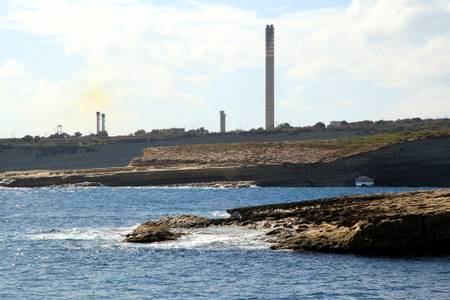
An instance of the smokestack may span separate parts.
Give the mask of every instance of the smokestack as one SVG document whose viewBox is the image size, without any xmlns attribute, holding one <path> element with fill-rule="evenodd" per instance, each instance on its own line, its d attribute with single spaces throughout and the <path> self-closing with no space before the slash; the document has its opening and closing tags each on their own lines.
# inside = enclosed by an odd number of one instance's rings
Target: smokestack
<svg viewBox="0 0 450 300">
<path fill-rule="evenodd" d="M 105 127 L 105 114 L 104 113 L 101 115 L 102 119 L 102 132 L 106 132 Z"/>
<path fill-rule="evenodd" d="M 100 112 L 96 112 L 96 130 L 97 134 L 100 134 Z"/>
<path fill-rule="evenodd" d="M 274 53 L 275 49 L 274 44 L 274 25 L 266 25 L 266 66 L 265 83 L 266 87 L 265 102 L 265 126 L 266 130 L 274 129 Z"/>
<path fill-rule="evenodd" d="M 220 131 L 221 133 L 225 133 L 226 131 L 226 116 L 225 111 L 220 111 Z"/>
</svg>

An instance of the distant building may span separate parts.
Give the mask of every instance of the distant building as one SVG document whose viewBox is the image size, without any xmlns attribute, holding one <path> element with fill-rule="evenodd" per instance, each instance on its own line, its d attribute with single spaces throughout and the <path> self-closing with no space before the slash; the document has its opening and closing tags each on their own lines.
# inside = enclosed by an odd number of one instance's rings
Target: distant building
<svg viewBox="0 0 450 300">
<path fill-rule="evenodd" d="M 154 134 L 161 135 L 182 135 L 186 133 L 185 128 L 170 128 L 168 129 L 156 129 L 152 130 L 153 135 Z"/>
<path fill-rule="evenodd" d="M 100 137 L 106 137 L 108 136 L 105 125 L 106 121 L 106 116 L 105 114 L 98 111 L 96 113 L 96 135 Z"/>
<path fill-rule="evenodd" d="M 101 131 L 100 128 L 101 128 L 100 125 L 100 116 L 101 114 L 98 110 L 96 113 L 96 134 L 99 135 Z"/>
<path fill-rule="evenodd" d="M 226 131 L 226 116 L 225 111 L 220 111 L 220 131 L 221 133 L 225 133 Z"/>
<path fill-rule="evenodd" d="M 275 31 L 273 25 L 266 25 L 266 47 L 265 84 L 266 88 L 265 89 L 265 126 L 266 130 L 273 129 L 275 125 L 274 104 L 275 92 L 274 81 L 275 71 L 274 67 L 275 37 L 274 39 Z"/>
<path fill-rule="evenodd" d="M 355 179 L 355 186 L 358 187 L 369 187 L 374 186 L 375 183 L 373 178 L 371 178 L 367 176 L 360 176 Z"/>
<path fill-rule="evenodd" d="M 345 121 L 330 121 L 329 127 L 339 128 L 342 127 L 348 123 Z"/>
<path fill-rule="evenodd" d="M 185 128 L 170 128 L 166 130 L 171 134 L 177 134 L 175 135 L 181 134 L 185 134 Z"/>
<path fill-rule="evenodd" d="M 101 119 L 102 127 L 101 131 L 104 133 L 106 132 L 105 121 L 106 123 L 106 116 L 103 112 L 101 115 Z"/>
</svg>

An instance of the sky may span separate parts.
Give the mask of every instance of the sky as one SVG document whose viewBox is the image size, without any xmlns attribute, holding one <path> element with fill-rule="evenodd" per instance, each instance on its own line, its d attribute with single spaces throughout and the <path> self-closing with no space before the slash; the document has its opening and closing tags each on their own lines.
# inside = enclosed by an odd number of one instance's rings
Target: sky
<svg viewBox="0 0 450 300">
<path fill-rule="evenodd" d="M 275 97 L 275 123 L 287 122 L 296 126 L 313 125 L 317 122 L 393 119 L 413 117 L 431 118 L 450 117 L 450 0 L 239 0 L 1 0 L 0 5 L 0 137 L 53 134 L 60 123 L 65 132 L 89 134 L 95 132 L 95 111 L 106 113 L 106 126 L 110 135 L 128 134 L 140 129 L 148 131 L 157 128 L 183 127 L 187 129 L 204 127 L 212 131 L 219 131 L 219 110 L 226 110 L 228 130 L 263 127 L 264 122 L 264 32 L 266 23 L 275 25 L 276 92 Z"/>
</svg>

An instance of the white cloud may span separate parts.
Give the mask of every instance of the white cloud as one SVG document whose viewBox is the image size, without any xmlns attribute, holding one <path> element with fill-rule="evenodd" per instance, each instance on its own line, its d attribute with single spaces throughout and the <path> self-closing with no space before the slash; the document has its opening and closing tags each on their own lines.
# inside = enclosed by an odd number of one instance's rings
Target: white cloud
<svg viewBox="0 0 450 300">
<path fill-rule="evenodd" d="M 391 119 L 416 117 L 418 114 L 418 110 L 420 110 L 420 116 L 424 118 L 449 117 L 450 107 L 450 87 L 437 89 L 435 88 L 422 88 L 417 90 L 411 98 L 398 101 L 395 105 L 393 111 L 388 115 Z"/>
<path fill-rule="evenodd" d="M 355 0 L 349 7 L 340 9 L 302 12 L 283 16 L 277 21 L 278 27 L 284 32 L 280 38 L 279 54 L 281 62 L 287 69 L 284 80 L 307 82 L 322 80 L 334 76 L 337 83 L 354 81 L 353 87 L 349 88 L 346 104 L 354 109 L 342 112 L 337 118 L 359 119 L 368 118 L 395 118 L 407 116 L 441 117 L 450 115 L 450 106 L 446 105 L 450 96 L 450 92 L 447 87 L 450 76 L 450 14 L 448 10 L 448 1 L 407 1 L 375 0 L 371 1 Z M 297 100 L 299 113 L 308 106 L 304 103 L 310 101 L 321 107 L 304 115 L 305 119 L 314 114 L 326 119 L 331 111 L 338 111 L 343 105 L 337 104 L 332 89 L 328 95 L 328 99 L 319 100 L 312 98 Z M 361 82 L 369 83 L 374 87 L 362 97 L 356 91 Z M 368 107 L 368 103 L 374 100 L 372 94 L 373 90 L 379 91 L 380 107 Z M 304 82 L 305 94 L 311 94 L 307 87 Z M 323 89 L 336 87 L 332 85 L 327 87 L 324 82 Z M 311 93 L 321 95 L 321 90 Z M 394 94 L 399 94 L 395 99 Z"/>
<path fill-rule="evenodd" d="M 360 81 L 367 82 L 388 93 L 392 89 L 400 90 L 414 100 L 415 107 L 408 106 L 411 114 L 421 115 L 420 101 L 430 101 L 430 91 L 434 91 L 431 98 L 448 116 L 450 107 L 438 104 L 447 99 L 450 92 L 441 78 L 450 78 L 450 9 L 448 0 L 398 0 L 354 0 L 349 7 L 311 10 L 286 14 L 270 20 L 262 18 L 254 11 L 238 9 L 227 5 L 213 5 L 197 2 L 187 8 L 153 6 L 150 2 L 115 0 L 14 0 L 8 14 L 0 17 L 0 28 L 19 30 L 42 38 L 54 40 L 62 44 L 67 54 L 82 56 L 85 62 L 77 72 L 60 81 L 55 82 L 32 75 L 17 61 L 4 62 L 0 70 L 5 78 L 17 78 L 0 82 L 0 100 L 20 112 L 24 100 L 29 109 L 38 112 L 35 117 L 48 128 L 61 114 L 68 114 L 68 125 L 76 128 L 78 116 L 69 112 L 75 108 L 82 116 L 83 130 L 88 131 L 92 122 L 91 110 L 104 109 L 114 114 L 117 127 L 126 122 L 130 127 L 122 127 L 119 132 L 131 131 L 142 113 L 138 105 L 162 105 L 177 103 L 194 107 L 206 107 L 209 102 L 203 94 L 210 84 L 228 74 L 238 77 L 241 69 L 262 69 L 264 44 L 264 24 L 273 22 L 276 27 L 278 73 L 284 82 L 278 119 L 291 118 L 296 106 L 299 111 L 306 106 L 310 118 L 316 114 L 316 120 L 327 117 L 322 112 L 326 97 L 312 105 L 306 97 L 314 97 L 314 93 L 307 85 L 307 81 L 319 81 L 325 76 L 336 76 L 336 80 L 354 81 L 355 89 Z M 328 100 L 334 104 L 358 105 L 365 100 L 353 95 L 349 88 L 348 96 Z M 394 104 L 369 115 L 381 118 L 389 114 L 388 109 L 394 106 L 401 110 L 407 101 L 398 98 Z M 160 118 L 156 126 L 171 126 Z"/>
<path fill-rule="evenodd" d="M 450 67 L 449 53 L 450 31 L 450 13 L 445 11 L 441 5 L 447 1 L 392 1 L 388 0 L 370 1 L 355 1 L 346 9 L 299 13 L 280 17 L 279 24 L 286 32 L 283 36 L 286 40 L 286 47 L 282 48 L 283 63 L 290 66 L 289 75 L 294 78 L 315 78 L 325 72 L 336 72 L 360 79 L 368 79 L 383 85 L 407 85 L 413 81 L 419 81 L 425 77 L 439 73 L 449 73 Z M 299 32 L 298 38 L 292 39 L 292 32 Z"/>
</svg>

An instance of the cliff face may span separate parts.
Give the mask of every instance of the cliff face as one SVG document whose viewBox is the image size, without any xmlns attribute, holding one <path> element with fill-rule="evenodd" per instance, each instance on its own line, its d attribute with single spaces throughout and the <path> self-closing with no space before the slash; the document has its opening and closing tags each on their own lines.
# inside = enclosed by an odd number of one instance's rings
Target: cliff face
<svg viewBox="0 0 450 300">
<path fill-rule="evenodd" d="M 322 139 L 350 137 L 365 134 L 361 131 L 351 130 L 345 131 L 332 131 L 304 132 L 292 134 L 288 133 L 249 134 L 243 135 L 223 135 L 191 137 L 183 137 L 171 139 L 151 140 L 142 140 L 119 142 L 113 142 L 105 140 L 104 144 L 89 146 L 81 146 L 76 143 L 55 145 L 48 145 L 44 144 L 23 146 L 19 145 L 0 145 L 0 172 L 10 171 L 33 170 L 51 170 L 74 169 L 120 167 L 127 166 L 130 161 L 137 156 L 141 156 L 144 149 L 149 147 L 204 144 L 223 143 L 255 142 L 301 140 Z"/>
<path fill-rule="evenodd" d="M 198 166 L 163 168 L 130 167 L 114 169 L 27 173 L 12 173 L 0 174 L 0 185 L 16 187 L 27 186 L 44 186 L 82 183 L 86 182 L 112 186 L 135 186 L 204 183 L 227 181 L 250 181 L 261 186 L 354 186 L 354 179 L 362 174 L 374 178 L 376 186 L 450 186 L 450 136 L 437 138 L 430 138 L 398 144 L 328 162 L 322 162 L 299 164 L 258 165 L 254 166 Z"/>
<path fill-rule="evenodd" d="M 450 186 L 450 137 L 442 137 L 440 138 L 429 138 L 390 146 L 327 163 L 323 163 L 293 166 L 289 167 L 291 171 L 287 178 L 280 178 L 278 182 L 286 182 L 286 179 L 294 184 L 305 186 L 322 186 L 326 185 L 337 186 L 350 186 L 354 184 L 354 179 L 362 174 L 375 179 L 375 184 L 381 186 Z M 276 184 L 276 180 L 272 180 L 270 184 Z"/>
<path fill-rule="evenodd" d="M 57 145 L 26 147 L 5 147 L 0 150 L 0 171 L 41 170 L 76 169 L 81 168 L 98 168 L 126 166 L 130 159 L 142 153 L 142 149 L 149 146 L 149 143 L 119 143 L 115 144 L 89 146 L 67 145 Z"/>
</svg>

